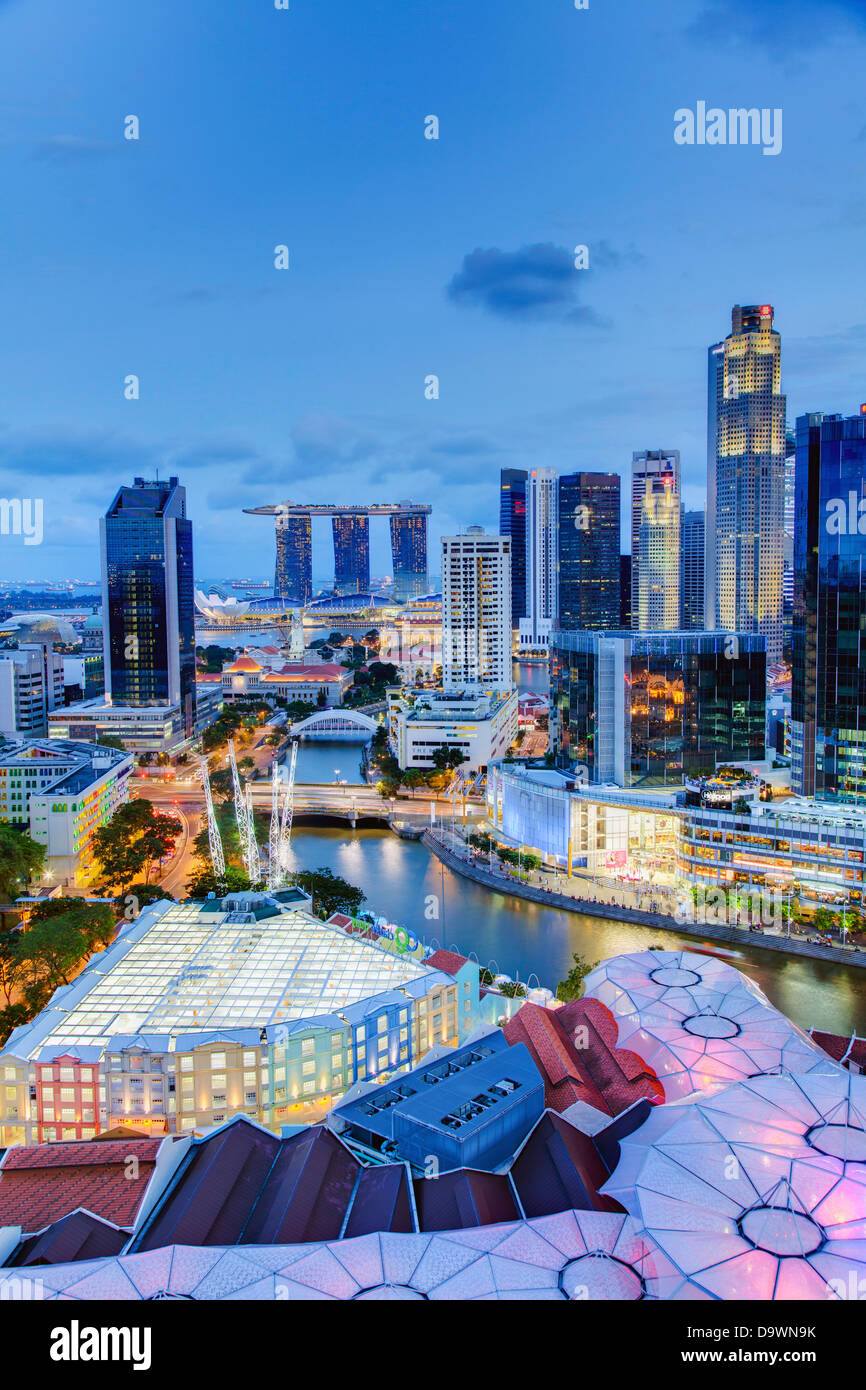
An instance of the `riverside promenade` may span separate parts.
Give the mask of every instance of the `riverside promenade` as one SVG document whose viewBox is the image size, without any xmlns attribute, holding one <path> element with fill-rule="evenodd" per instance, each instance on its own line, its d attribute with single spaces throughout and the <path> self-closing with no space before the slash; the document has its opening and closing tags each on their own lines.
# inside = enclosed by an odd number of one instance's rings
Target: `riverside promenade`
<svg viewBox="0 0 866 1390">
<path fill-rule="evenodd" d="M 435 832 L 427 829 L 422 837 L 422 842 L 430 852 L 453 871 L 491 890 L 570 912 L 607 919 L 611 918 L 681 935 L 714 940 L 730 945 L 777 952 L 858 967 L 866 968 L 866 952 L 843 947 L 816 945 L 800 938 L 755 931 L 727 924 L 679 922 L 672 914 L 588 899 L 518 880 L 504 870 L 499 872 L 483 867 L 479 861 L 457 851 Z M 658 896 L 658 891 L 648 890 L 647 896 Z"/>
</svg>

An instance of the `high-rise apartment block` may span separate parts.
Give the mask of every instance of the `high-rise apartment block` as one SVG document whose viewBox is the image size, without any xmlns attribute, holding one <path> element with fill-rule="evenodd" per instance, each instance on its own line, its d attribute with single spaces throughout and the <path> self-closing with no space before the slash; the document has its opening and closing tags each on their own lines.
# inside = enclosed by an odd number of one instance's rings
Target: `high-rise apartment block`
<svg viewBox="0 0 866 1390">
<path fill-rule="evenodd" d="M 499 691 L 512 690 L 510 537 L 486 535 L 482 527 L 471 527 L 462 535 L 442 538 L 442 647 L 443 687 L 444 691 Z"/>
<path fill-rule="evenodd" d="M 557 599 L 558 500 L 558 474 L 552 467 L 529 471 L 526 484 L 526 616 L 519 620 L 519 647 L 524 654 L 546 654 L 556 617 Z"/>
</svg>

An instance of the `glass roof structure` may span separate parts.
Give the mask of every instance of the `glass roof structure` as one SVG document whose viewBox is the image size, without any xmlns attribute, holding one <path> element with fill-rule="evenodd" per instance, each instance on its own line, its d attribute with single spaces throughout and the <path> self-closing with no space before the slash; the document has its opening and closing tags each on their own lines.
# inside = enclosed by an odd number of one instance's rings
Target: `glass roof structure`
<svg viewBox="0 0 866 1390">
<path fill-rule="evenodd" d="M 838 1069 L 829 1075 L 770 1075 L 694 1097 L 690 1103 L 657 1108 L 638 1131 L 623 1140 L 621 1161 L 605 1188 L 640 1224 L 644 1239 L 662 1252 L 675 1272 L 649 1275 L 648 1290 L 656 1297 L 736 1299 L 846 1299 L 852 1284 L 863 1289 L 866 1261 L 866 1078 Z"/>
<path fill-rule="evenodd" d="M 652 1253 L 631 1219 L 621 1214 L 569 1211 L 532 1220 L 425 1235 L 378 1233 L 326 1244 L 225 1247 L 168 1246 L 151 1252 L 55 1266 L 40 1266 L 37 1272 L 44 1299 L 129 1300 L 168 1298 L 202 1300 L 224 1299 L 263 1300 L 284 1299 L 379 1300 L 634 1300 L 647 1297 L 648 1281 L 675 1277 L 663 1259 L 664 1274 L 658 1273 Z M 31 1282 L 26 1270 L 11 1270 L 0 1276 L 0 1299 Z"/>
<path fill-rule="evenodd" d="M 683 1098 L 708 1087 L 736 1083 L 767 1072 L 833 1072 L 837 1065 L 804 1033 L 771 1005 L 757 986 L 728 963 L 691 952 L 649 951 L 607 959 L 587 977 L 587 993 L 605 1003 L 616 1016 L 620 1046 L 630 1048 L 650 1066 L 661 1081 L 667 1101 Z"/>
<path fill-rule="evenodd" d="M 430 976 L 430 970 L 409 957 L 388 952 L 367 940 L 351 937 L 300 909 L 277 910 L 256 920 L 242 920 L 252 915 L 194 903 L 171 904 L 166 911 L 144 913 L 66 989 L 58 991 L 34 1022 L 12 1035 L 15 1055 L 33 1057 L 45 1047 L 56 1052 L 65 1048 L 103 1047 L 113 1035 L 143 1033 L 176 1035 L 225 1029 L 258 1028 L 339 1013 L 348 1006 Z"/>
</svg>

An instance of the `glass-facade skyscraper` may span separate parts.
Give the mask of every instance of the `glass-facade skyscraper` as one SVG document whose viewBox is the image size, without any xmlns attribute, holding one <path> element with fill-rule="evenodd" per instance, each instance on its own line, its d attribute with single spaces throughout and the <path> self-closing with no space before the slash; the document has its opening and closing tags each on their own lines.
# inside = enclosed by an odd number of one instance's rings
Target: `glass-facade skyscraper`
<svg viewBox="0 0 866 1390">
<path fill-rule="evenodd" d="M 620 476 L 612 473 L 578 472 L 560 477 L 558 484 L 558 627 L 567 630 L 616 628 L 619 624 L 620 598 Z"/>
<path fill-rule="evenodd" d="M 677 630 L 680 624 L 680 541 L 681 537 L 680 456 L 677 450 L 645 450 L 632 455 L 632 518 L 631 623 L 634 630 L 647 631 Z"/>
<path fill-rule="evenodd" d="M 681 627 L 685 630 L 704 630 L 704 571 L 705 549 L 705 519 L 703 511 L 685 511 L 682 515 L 681 548 L 681 579 L 680 584 L 681 616 Z"/>
<path fill-rule="evenodd" d="M 739 632 L 760 632 L 766 637 L 768 662 L 779 663 L 783 654 L 784 500 L 786 399 L 781 392 L 781 339 L 774 327 L 772 305 L 734 306 L 731 334 L 708 350 L 708 444 L 705 619 L 707 627 Z"/>
<path fill-rule="evenodd" d="M 762 760 L 765 748 L 766 656 L 762 635 L 694 632 L 651 633 L 621 632 L 556 632 L 551 643 L 551 717 L 557 762 L 564 767 L 584 767 L 589 783 L 611 783 L 623 787 L 681 786 L 684 778 L 712 774 L 720 763 Z"/>
<path fill-rule="evenodd" d="M 527 615 L 526 535 L 526 487 L 528 474 L 527 470 L 513 469 L 502 469 L 500 476 L 500 534 L 511 538 L 511 621 L 514 628 L 518 627 L 519 619 Z"/>
<path fill-rule="evenodd" d="M 135 478 L 132 486 L 121 486 L 100 525 L 104 626 L 104 658 L 106 698 L 111 704 L 131 707 L 180 706 L 186 735 L 192 735 L 196 713 L 194 598 L 192 523 L 186 515 L 186 492 L 174 476 L 166 482 Z"/>
<path fill-rule="evenodd" d="M 276 549 L 274 596 L 290 606 L 305 605 L 312 597 L 312 530 L 310 514 L 290 514 L 277 509 L 275 527 Z"/>
<path fill-rule="evenodd" d="M 395 598 L 400 602 L 406 602 L 424 595 L 428 588 L 427 534 L 429 509 L 413 509 L 410 503 L 400 503 L 400 510 L 390 515 L 390 530 Z"/>
<path fill-rule="evenodd" d="M 866 406 L 855 416 L 811 414 L 797 418 L 796 445 L 791 737 L 792 745 L 792 787 L 797 793 L 825 799 L 866 804 Z"/>
</svg>

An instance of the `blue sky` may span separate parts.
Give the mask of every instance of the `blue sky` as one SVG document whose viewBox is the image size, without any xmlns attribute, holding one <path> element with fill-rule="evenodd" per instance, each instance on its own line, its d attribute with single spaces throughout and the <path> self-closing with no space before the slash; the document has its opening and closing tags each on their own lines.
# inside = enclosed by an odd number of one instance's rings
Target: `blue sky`
<svg viewBox="0 0 866 1390">
<path fill-rule="evenodd" d="M 0 536 L 0 577 L 97 577 L 97 524 L 118 483 L 140 473 L 176 471 L 187 486 L 200 576 L 272 572 L 271 523 L 242 515 L 242 506 L 280 500 L 390 501 L 409 496 L 434 504 L 430 540 L 474 522 L 496 528 L 500 466 L 628 469 L 633 449 L 680 448 L 687 504 L 700 505 L 704 490 L 706 346 L 728 332 L 732 303 L 774 303 L 790 422 L 805 409 L 854 411 L 866 396 L 863 256 L 866 146 L 866 2 L 780 0 L 592 0 L 586 12 L 564 0 L 293 0 L 287 13 L 268 0 L 150 0 L 134 7 L 111 0 L 0 0 L 0 155 L 4 206 L 0 279 L 5 324 L 0 399 L 0 496 L 43 497 L 46 535 L 41 548 Z M 707 105 L 783 108 L 783 152 L 768 158 L 756 147 L 681 147 L 673 142 L 675 109 Z M 388 568 L 385 526 L 374 535 L 373 571 Z M 569 269 L 574 245 L 590 246 L 590 270 Z M 327 569 L 325 522 L 317 534 L 316 572 Z M 141 139 L 123 140 L 124 117 L 138 115 Z M 140 376 L 140 400 L 124 400 L 124 377 Z M 290 246 L 290 270 L 274 269 L 275 245 Z M 426 116 L 439 116 L 439 141 L 424 139 Z M 439 400 L 424 399 L 427 375 L 440 377 Z"/>
</svg>

